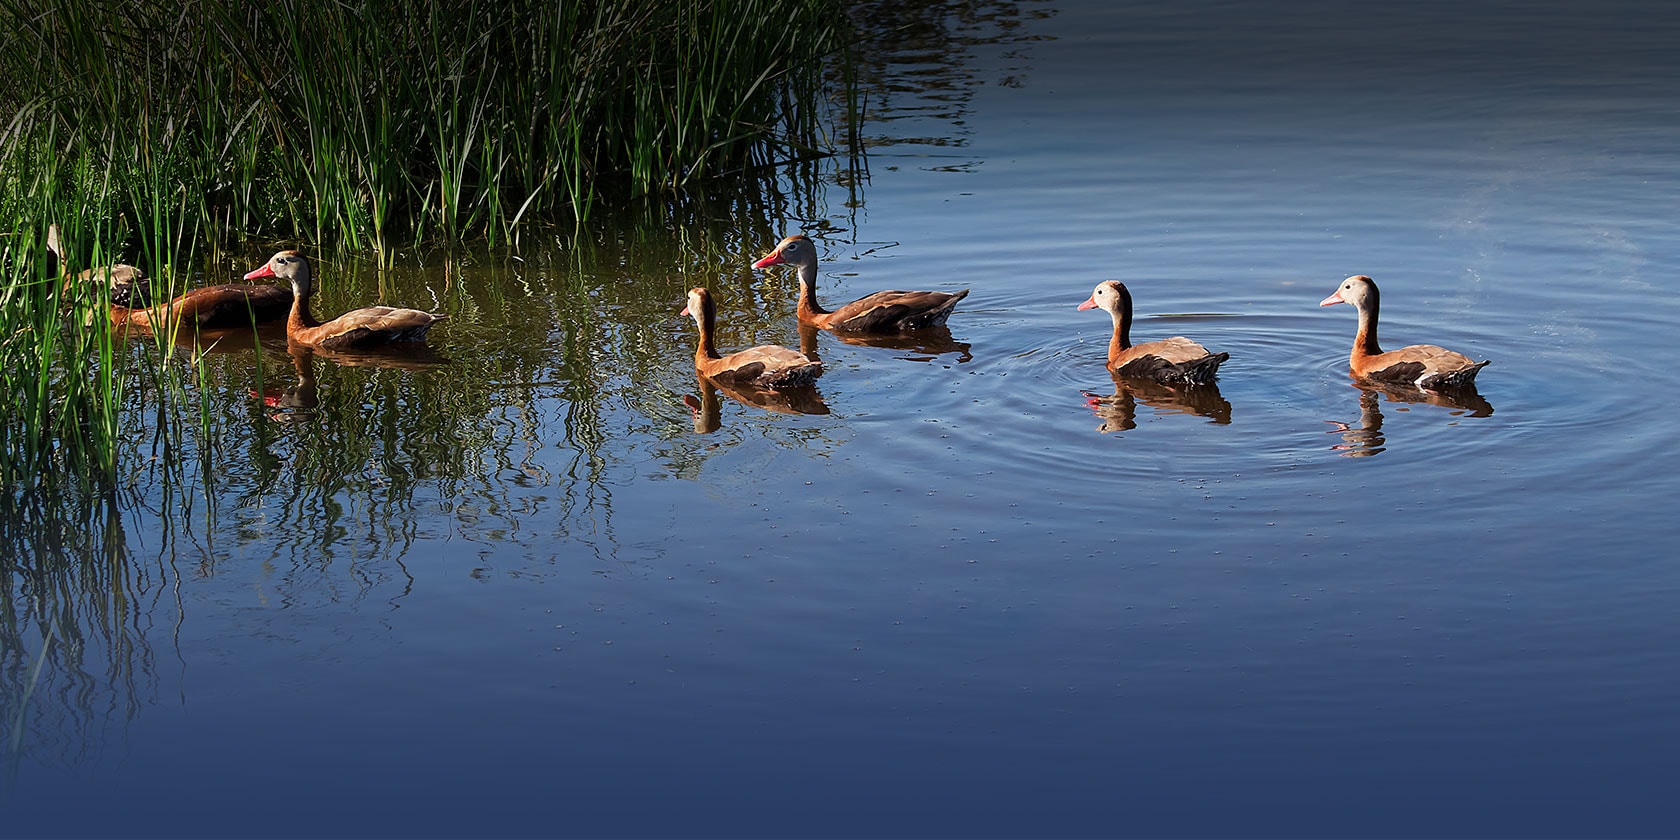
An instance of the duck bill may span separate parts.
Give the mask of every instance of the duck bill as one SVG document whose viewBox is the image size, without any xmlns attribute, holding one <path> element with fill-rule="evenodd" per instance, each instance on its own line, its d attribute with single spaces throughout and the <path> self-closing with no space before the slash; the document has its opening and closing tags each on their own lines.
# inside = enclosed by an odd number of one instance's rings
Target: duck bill
<svg viewBox="0 0 1680 840">
<path fill-rule="evenodd" d="M 759 269 L 786 263 L 779 252 L 775 252 L 764 257 L 753 263 L 752 268 Z"/>
<path fill-rule="evenodd" d="M 1346 302 L 1339 296 L 1339 292 L 1332 294 L 1319 303 L 1320 306 L 1328 306 Z"/>
<path fill-rule="evenodd" d="M 265 264 L 265 265 L 244 275 L 244 279 L 248 280 L 277 277 L 275 273 L 270 266 Z"/>
<path fill-rule="evenodd" d="M 1077 306 L 1077 309 L 1082 311 L 1097 308 L 1098 305 L 1093 296 Z"/>
</svg>

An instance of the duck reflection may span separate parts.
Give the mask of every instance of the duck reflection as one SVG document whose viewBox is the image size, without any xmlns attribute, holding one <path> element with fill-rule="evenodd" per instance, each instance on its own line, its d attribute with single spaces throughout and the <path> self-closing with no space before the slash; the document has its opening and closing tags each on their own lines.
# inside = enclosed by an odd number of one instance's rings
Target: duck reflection
<svg viewBox="0 0 1680 840">
<path fill-rule="evenodd" d="M 212 354 L 229 354 L 263 350 L 280 351 L 286 348 L 285 324 L 281 322 L 254 326 L 249 325 L 199 329 L 184 325 L 171 331 L 169 337 L 175 346 L 190 351 L 194 357 Z M 135 338 L 150 337 L 152 332 L 140 326 L 127 329 L 127 334 Z"/>
<path fill-rule="evenodd" d="M 1350 384 L 1359 390 L 1360 419 L 1357 426 L 1341 421 L 1327 421 L 1336 427 L 1331 433 L 1342 435 L 1343 443 L 1330 447 L 1345 457 L 1371 457 L 1386 450 L 1386 438 L 1382 430 L 1384 419 L 1380 404 L 1386 398 L 1388 402 L 1427 404 L 1441 406 L 1470 417 L 1489 417 L 1494 410 L 1491 404 L 1477 392 L 1473 385 L 1456 389 L 1432 391 L 1401 384 L 1381 383 L 1365 379 L 1356 379 Z"/>
<path fill-rule="evenodd" d="M 829 331 L 830 335 L 848 345 L 878 347 L 910 352 L 904 358 L 911 361 L 931 361 L 944 354 L 957 354 L 956 364 L 972 361 L 971 345 L 954 339 L 948 327 L 938 326 L 899 333 L 863 334 Z M 814 360 L 818 360 L 817 349 L 817 334 L 823 330 L 807 325 L 799 325 L 800 350 Z"/>
<path fill-rule="evenodd" d="M 1149 379 L 1130 378 L 1112 374 L 1116 392 L 1110 397 L 1087 393 L 1089 407 L 1103 422 L 1096 430 L 1106 433 L 1135 429 L 1138 402 L 1167 414 L 1186 414 L 1209 418 L 1213 423 L 1222 425 L 1231 423 L 1231 405 L 1222 395 L 1216 382 L 1197 384 L 1169 384 Z"/>
<path fill-rule="evenodd" d="M 371 367 L 401 370 L 425 370 L 449 364 L 450 360 L 422 343 L 398 344 L 356 349 L 328 349 L 291 342 L 285 346 L 293 366 L 296 382 L 282 388 L 250 393 L 252 397 L 261 399 L 265 406 L 276 410 L 270 417 L 278 422 L 292 422 L 311 415 L 319 403 L 318 389 L 315 371 L 316 357 L 347 367 Z M 279 334 L 284 341 L 284 324 Z"/>
<path fill-rule="evenodd" d="M 268 417 L 277 422 L 294 422 L 312 416 L 319 402 L 317 383 L 314 370 L 314 354 L 307 348 L 293 344 L 289 351 L 296 379 L 295 383 L 280 389 L 271 389 L 260 392 L 252 391 L 250 395 L 261 400 L 265 406 L 273 410 Z"/>
<path fill-rule="evenodd" d="M 332 348 L 305 345 L 290 341 L 287 351 L 296 358 L 299 354 L 312 355 L 346 367 L 370 367 L 387 369 L 416 371 L 433 369 L 451 364 L 451 360 L 423 342 L 403 342 L 354 348 Z"/>
<path fill-rule="evenodd" d="M 685 395 L 683 401 L 693 412 L 694 431 L 699 434 L 708 434 L 721 428 L 721 402 L 719 392 L 741 403 L 777 413 L 794 414 L 827 415 L 830 410 L 814 386 L 773 389 L 717 381 L 697 375 L 699 396 Z"/>
</svg>

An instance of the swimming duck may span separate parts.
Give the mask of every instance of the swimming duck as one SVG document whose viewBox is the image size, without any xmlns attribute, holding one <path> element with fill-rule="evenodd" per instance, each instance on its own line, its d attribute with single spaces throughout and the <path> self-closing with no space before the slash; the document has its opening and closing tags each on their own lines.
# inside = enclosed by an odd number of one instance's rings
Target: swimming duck
<svg viewBox="0 0 1680 840">
<path fill-rule="evenodd" d="M 265 265 L 246 274 L 244 279 L 275 278 L 289 281 L 294 294 L 287 325 L 288 339 L 301 344 L 329 348 L 354 348 L 395 342 L 422 341 L 431 327 L 448 316 L 414 309 L 376 306 L 353 310 L 323 323 L 314 318 L 310 310 L 310 298 L 313 292 L 310 260 L 296 250 L 282 250 L 274 255 Z"/>
<path fill-rule="evenodd" d="M 701 286 L 689 290 L 686 305 L 681 314 L 693 316 L 700 334 L 695 355 L 695 367 L 699 373 L 714 380 L 773 388 L 792 387 L 809 384 L 821 375 L 823 365 L 790 348 L 768 345 L 753 347 L 720 358 L 714 344 L 715 306 L 707 290 Z"/>
<path fill-rule="evenodd" d="M 1336 291 L 1320 302 L 1321 307 L 1344 303 L 1352 304 L 1359 312 L 1358 328 L 1350 357 L 1350 370 L 1357 377 L 1378 382 L 1404 383 L 1428 390 L 1470 386 L 1477 374 L 1489 361 L 1475 362 L 1464 355 L 1435 345 L 1414 345 L 1387 352 L 1381 351 L 1377 336 L 1380 297 L 1377 286 L 1369 276 L 1355 275 L 1345 279 Z"/>
<path fill-rule="evenodd" d="M 771 253 L 753 263 L 754 269 L 789 264 L 797 266 L 800 285 L 797 312 L 798 323 L 839 332 L 888 333 L 943 325 L 958 302 L 969 294 L 967 289 L 952 293 L 928 291 L 881 291 L 849 303 L 830 313 L 817 303 L 815 289 L 819 259 L 812 241 L 804 235 L 793 235 L 783 239 Z"/>
<path fill-rule="evenodd" d="M 1134 345 L 1130 341 L 1129 334 L 1132 318 L 1132 299 L 1125 285 L 1117 281 L 1109 280 L 1097 284 L 1090 298 L 1078 306 L 1081 311 L 1101 307 L 1111 315 L 1114 327 L 1109 347 L 1107 366 L 1111 372 L 1122 377 L 1150 379 L 1168 383 L 1199 384 L 1214 381 L 1219 365 L 1229 358 L 1228 352 L 1211 353 L 1203 346 L 1187 338 L 1180 336 Z"/>
</svg>

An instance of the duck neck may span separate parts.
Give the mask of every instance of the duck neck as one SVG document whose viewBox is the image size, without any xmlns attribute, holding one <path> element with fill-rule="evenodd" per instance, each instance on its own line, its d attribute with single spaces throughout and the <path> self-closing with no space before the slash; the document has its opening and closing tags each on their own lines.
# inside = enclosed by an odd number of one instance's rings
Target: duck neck
<svg viewBox="0 0 1680 840">
<path fill-rule="evenodd" d="M 292 331 L 319 326 L 319 322 L 312 314 L 310 306 L 310 300 L 312 296 L 312 284 L 307 282 L 303 283 L 293 282 L 294 299 L 288 321 L 288 331 Z"/>
<path fill-rule="evenodd" d="M 713 330 L 715 319 L 715 310 L 711 301 L 708 297 L 703 302 L 698 311 L 693 312 L 699 335 L 695 358 L 697 362 L 705 360 L 714 360 L 720 358 L 715 348 L 713 334 Z"/>
<path fill-rule="evenodd" d="M 1129 335 L 1132 318 L 1132 303 L 1129 291 L 1122 287 L 1119 289 L 1117 306 L 1110 312 L 1114 327 L 1109 348 L 1109 356 L 1111 363 L 1125 350 L 1132 346 Z"/>
<path fill-rule="evenodd" d="M 798 265 L 800 288 L 797 304 L 797 312 L 800 320 L 808 320 L 813 316 L 831 314 L 819 305 L 816 297 L 815 290 L 817 275 L 817 265 L 812 262 Z"/>
<path fill-rule="evenodd" d="M 1352 356 L 1357 357 L 1378 355 L 1383 352 L 1378 343 L 1377 327 L 1379 310 L 1379 300 L 1376 290 L 1372 288 L 1362 305 L 1358 307 L 1358 326 Z"/>
</svg>

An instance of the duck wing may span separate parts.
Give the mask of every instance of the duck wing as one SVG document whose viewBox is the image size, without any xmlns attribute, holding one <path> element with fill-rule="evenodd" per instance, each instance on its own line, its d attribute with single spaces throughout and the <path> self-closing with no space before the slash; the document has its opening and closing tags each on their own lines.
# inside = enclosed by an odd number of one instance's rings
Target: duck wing
<svg viewBox="0 0 1680 840">
<path fill-rule="evenodd" d="M 893 290 L 877 292 L 841 307 L 829 315 L 828 323 L 832 329 L 859 332 L 889 332 L 941 325 L 945 322 L 958 302 L 968 295 L 969 291 L 965 289 L 955 293 Z"/>
<path fill-rule="evenodd" d="M 822 372 L 821 363 L 813 361 L 800 352 L 784 347 L 767 345 L 752 348 L 731 354 L 706 365 L 701 372 L 716 380 L 735 383 L 754 384 L 765 387 L 785 387 L 808 384 L 816 379 Z"/>
<path fill-rule="evenodd" d="M 1459 353 L 1435 345 L 1413 345 L 1370 357 L 1360 366 L 1359 375 L 1378 382 L 1395 382 L 1411 384 L 1424 388 L 1457 387 L 1469 384 L 1487 361 L 1478 363 Z"/>
<path fill-rule="evenodd" d="M 353 347 L 371 343 L 421 340 L 434 323 L 448 317 L 444 314 L 430 313 L 413 309 L 376 306 L 350 311 L 317 328 L 315 343 L 330 347 Z"/>
<path fill-rule="evenodd" d="M 1220 365 L 1230 357 L 1228 353 L 1210 353 L 1204 346 L 1180 336 L 1133 346 L 1122 351 L 1111 361 L 1110 367 L 1113 372 L 1124 377 L 1193 384 L 1213 381 Z"/>
</svg>

